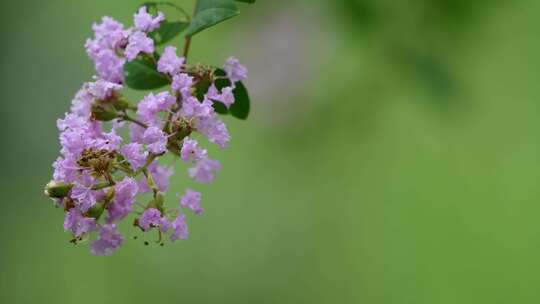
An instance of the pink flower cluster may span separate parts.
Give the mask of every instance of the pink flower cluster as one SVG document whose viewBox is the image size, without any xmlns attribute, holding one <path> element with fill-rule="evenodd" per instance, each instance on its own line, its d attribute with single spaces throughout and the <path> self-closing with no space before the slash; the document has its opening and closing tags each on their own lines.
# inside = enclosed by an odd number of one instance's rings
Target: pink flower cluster
<svg viewBox="0 0 540 304">
<path fill-rule="evenodd" d="M 193 189 L 187 189 L 172 209 L 165 206 L 164 196 L 169 187 L 169 179 L 174 172 L 174 168 L 161 165 L 159 159 L 166 154 L 171 154 L 188 164 L 186 172 L 196 183 L 210 183 L 215 179 L 217 170 L 221 168 L 220 162 L 210 158 L 208 151 L 200 146 L 199 138 L 204 138 L 224 149 L 231 138 L 226 126 L 214 110 L 214 103 L 219 102 L 229 108 L 233 103 L 235 83 L 247 78 L 247 70 L 234 58 L 229 58 L 223 67 L 232 85 L 220 89 L 216 87 L 212 69 L 186 65 L 186 59 L 178 56 L 176 47 L 166 46 L 159 58 L 154 57 L 155 46 L 148 34 L 157 29 L 166 18 L 161 12 L 154 16 L 150 15 L 144 6 L 134 15 L 134 26 L 126 29 L 122 24 L 109 17 L 104 17 L 101 23 L 93 25 L 95 36 L 87 41 L 85 46 L 88 54 L 94 62 L 97 75 L 93 81 L 84 84 L 72 101 L 71 111 L 56 123 L 60 132 L 61 155 L 54 163 L 53 180 L 47 184 L 44 192 L 65 210 L 64 229 L 73 235 L 72 242 L 77 243 L 89 237 L 91 241 L 91 252 L 96 255 L 110 255 L 123 244 L 124 238 L 118 229 L 118 223 L 134 213 L 134 225 L 143 233 L 156 232 L 161 245 L 166 234 L 171 241 L 182 240 L 189 236 L 185 210 L 202 215 L 201 194 Z M 154 93 L 150 93 L 135 105 L 126 100 L 121 93 L 124 86 L 124 64 L 144 55 L 155 61 L 157 71 L 170 79 L 170 90 Z M 196 98 L 199 82 L 203 79 L 211 80 L 201 99 Z M 130 133 L 124 138 L 119 134 Z"/>
</svg>

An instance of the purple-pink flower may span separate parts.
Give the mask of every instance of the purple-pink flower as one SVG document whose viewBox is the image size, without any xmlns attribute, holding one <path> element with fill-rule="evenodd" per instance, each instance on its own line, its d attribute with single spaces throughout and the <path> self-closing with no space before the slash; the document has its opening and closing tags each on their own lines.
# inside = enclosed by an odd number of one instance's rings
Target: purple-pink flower
<svg viewBox="0 0 540 304">
<path fill-rule="evenodd" d="M 84 217 L 78 209 L 72 208 L 66 213 L 64 223 L 64 231 L 71 231 L 76 238 L 79 237 L 85 233 L 90 232 L 96 229 L 96 223 L 94 218 L 90 217 Z"/>
<path fill-rule="evenodd" d="M 88 211 L 91 207 L 95 205 L 97 200 L 98 192 L 92 189 L 92 184 L 87 185 L 79 183 L 76 183 L 74 187 L 72 188 L 71 193 L 71 197 L 75 202 L 76 206 L 83 212 Z"/>
<path fill-rule="evenodd" d="M 150 38 L 143 32 L 137 31 L 129 36 L 128 43 L 125 50 L 125 55 L 128 61 L 131 61 L 135 59 L 139 53 L 143 53 L 150 54 L 154 52 L 154 41 Z"/>
<path fill-rule="evenodd" d="M 129 164 L 133 170 L 137 170 L 141 168 L 145 165 L 148 156 L 148 152 L 143 150 L 143 145 L 137 142 L 135 142 L 128 144 L 124 145 L 121 149 L 121 153 Z"/>
<path fill-rule="evenodd" d="M 171 242 L 172 241 L 181 240 L 186 240 L 188 237 L 188 233 L 189 233 L 185 215 L 184 214 L 180 214 L 171 224 L 171 229 L 172 227 L 173 232 L 170 237 Z"/>
<path fill-rule="evenodd" d="M 154 126 L 150 126 L 152 127 L 147 128 L 143 135 L 143 142 L 147 145 L 147 149 L 154 154 L 160 154 L 165 152 L 167 148 L 166 149 L 167 142 L 167 138 L 164 132 L 159 128 Z"/>
<path fill-rule="evenodd" d="M 121 49 L 126 45 L 129 35 L 129 31 L 124 29 L 123 25 L 117 21 L 109 17 L 103 17 L 102 23 L 93 25 L 94 35 L 94 39 L 88 39 L 85 45 L 87 53 L 94 62 L 95 68 L 98 75 L 103 80 L 115 83 L 123 83 L 123 66 L 125 62 L 125 59 L 118 55 L 116 50 Z"/>
<path fill-rule="evenodd" d="M 176 98 L 168 92 L 162 92 L 155 95 L 151 93 L 143 98 L 143 99 L 139 104 L 137 108 L 137 114 L 140 120 L 150 125 L 160 127 L 159 118 L 157 115 L 160 112 L 166 111 L 170 109 L 176 102 Z"/>
<path fill-rule="evenodd" d="M 129 127 L 129 135 L 132 142 L 141 143 L 143 143 L 143 135 L 145 131 L 145 128 L 137 124 L 130 124 Z"/>
<path fill-rule="evenodd" d="M 53 164 L 54 171 L 53 176 L 54 180 L 63 181 L 69 183 L 73 183 L 77 177 L 78 172 L 80 171 L 75 159 L 69 155 L 64 158 L 59 156 Z"/>
<path fill-rule="evenodd" d="M 162 216 L 161 212 L 157 209 L 153 208 L 148 208 L 142 214 L 138 221 L 139 227 L 141 227 L 144 231 L 148 231 L 152 228 L 159 228 L 161 232 L 166 232 L 169 226 L 169 222 L 165 216 Z"/>
<path fill-rule="evenodd" d="M 173 75 L 180 73 L 182 67 L 185 61 L 184 57 L 178 57 L 176 54 L 177 49 L 173 46 L 169 46 L 164 49 L 163 53 L 159 59 L 157 68 L 159 72 L 168 74 Z"/>
<path fill-rule="evenodd" d="M 122 245 L 124 239 L 122 235 L 118 232 L 116 224 L 105 224 L 100 227 L 99 231 L 99 235 L 98 239 L 94 241 L 91 245 L 91 252 L 95 255 L 102 256 L 106 256 L 110 255 Z"/>
<path fill-rule="evenodd" d="M 136 28 L 141 31 L 147 32 L 151 32 L 158 28 L 159 28 L 161 22 L 165 20 L 165 16 L 162 12 L 158 12 L 158 14 L 154 19 L 147 11 L 146 6 L 142 6 L 134 16 L 134 23 Z"/>
<path fill-rule="evenodd" d="M 206 151 L 200 148 L 197 141 L 188 137 L 184 138 L 183 143 L 181 150 L 180 158 L 185 162 L 189 162 L 191 160 L 197 160 L 206 155 Z"/>
<path fill-rule="evenodd" d="M 221 90 L 221 94 L 218 96 L 217 100 L 221 102 L 226 105 L 227 108 L 231 108 L 230 107 L 235 101 L 235 100 L 232 87 L 226 87 Z"/>
<path fill-rule="evenodd" d="M 138 192 L 139 188 L 137 183 L 134 179 L 129 177 L 125 177 L 122 181 L 118 182 L 115 186 L 115 194 L 114 201 L 109 205 L 108 212 L 109 214 L 108 221 L 111 222 L 119 220 L 127 216 L 131 211 L 134 200 Z"/>
<path fill-rule="evenodd" d="M 204 211 L 203 210 L 200 205 L 201 197 L 201 193 L 195 191 L 191 189 L 187 189 L 185 194 L 180 198 L 180 204 L 181 208 L 185 208 L 190 210 L 194 212 L 196 214 L 200 214 Z"/>
<path fill-rule="evenodd" d="M 203 102 L 199 102 L 195 97 L 190 96 L 183 100 L 181 109 L 178 113 L 185 118 L 190 119 L 207 119 L 213 117 L 215 114 L 211 101 L 207 99 L 203 100 Z"/>
<path fill-rule="evenodd" d="M 181 93 L 182 97 L 185 99 L 189 97 L 191 92 L 190 91 L 193 84 L 193 77 L 192 77 L 185 73 L 180 73 L 175 75 L 174 74 L 172 81 L 172 89 L 177 92 Z"/>
<path fill-rule="evenodd" d="M 215 177 L 215 171 L 221 168 L 221 164 L 218 161 L 210 159 L 206 157 L 203 157 L 195 162 L 195 166 L 189 169 L 188 170 L 189 176 L 199 183 L 209 183 L 213 181 Z"/>
<path fill-rule="evenodd" d="M 206 136 L 210 142 L 216 144 L 223 149 L 227 147 L 226 146 L 230 139 L 230 136 L 225 124 L 221 121 L 213 117 L 212 118 L 202 119 L 197 122 L 196 126 L 198 131 L 202 134 Z"/>
<path fill-rule="evenodd" d="M 238 59 L 234 57 L 229 57 L 226 61 L 225 66 L 224 64 L 224 69 L 227 75 L 227 76 L 231 81 L 233 83 L 244 80 L 247 78 L 247 69 L 242 65 L 240 63 Z"/>
<path fill-rule="evenodd" d="M 221 89 L 220 93 L 217 88 L 213 83 L 209 88 L 205 96 L 205 98 L 209 99 L 213 101 L 218 101 L 222 103 L 228 108 L 235 102 L 235 98 L 233 92 L 234 88 L 232 87 L 225 87 Z"/>
</svg>

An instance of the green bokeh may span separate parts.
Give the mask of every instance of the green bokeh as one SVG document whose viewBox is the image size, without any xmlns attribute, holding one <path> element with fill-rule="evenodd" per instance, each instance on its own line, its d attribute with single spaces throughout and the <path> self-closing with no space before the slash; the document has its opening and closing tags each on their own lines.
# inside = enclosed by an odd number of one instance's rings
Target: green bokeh
<svg viewBox="0 0 540 304">
<path fill-rule="evenodd" d="M 91 33 L 91 23 L 108 14 L 128 24 L 138 1 L 0 1 L 0 70 L 2 196 L 0 230 L 0 303 L 389 303 L 433 304 L 438 303 L 539 303 L 540 237 L 540 133 L 540 2 L 531 0 L 497 1 L 406 0 L 340 0 L 258 1 L 254 6 L 241 5 L 242 15 L 195 37 L 190 60 L 218 64 L 235 54 L 251 69 L 247 84 L 253 96 L 252 115 L 247 121 L 226 118 L 233 137 L 229 150 L 210 152 L 224 164 L 217 182 L 208 186 L 196 186 L 203 194 L 204 216 L 189 218 L 190 240 L 164 246 L 147 246 L 130 238 L 113 257 L 93 257 L 86 246 L 72 246 L 62 228 L 63 215 L 41 192 L 52 173 L 51 165 L 59 150 L 55 121 L 69 108 L 69 102 L 82 83 L 89 80 L 94 70 L 82 46 Z M 182 165 L 178 164 L 167 203 L 174 204 L 175 194 L 190 185 Z M 134 236 L 132 228 L 124 226 L 126 237 Z M 191 9 L 192 1 L 176 1 Z M 133 99 L 142 94 L 129 92 Z"/>
</svg>

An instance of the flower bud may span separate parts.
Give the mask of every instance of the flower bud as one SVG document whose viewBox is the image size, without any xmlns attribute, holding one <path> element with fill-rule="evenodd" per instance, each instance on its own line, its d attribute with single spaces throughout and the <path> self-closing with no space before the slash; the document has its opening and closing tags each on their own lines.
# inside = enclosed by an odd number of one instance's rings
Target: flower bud
<svg viewBox="0 0 540 304">
<path fill-rule="evenodd" d="M 172 130 L 174 135 L 170 137 L 170 139 L 176 141 L 181 142 L 184 138 L 188 136 L 193 132 L 193 128 L 192 124 L 188 121 L 184 119 L 180 119 L 173 122 Z"/>
<path fill-rule="evenodd" d="M 190 122 L 184 119 L 180 119 L 172 122 L 172 135 L 168 136 L 167 148 L 169 151 L 178 156 L 179 156 L 181 152 L 182 140 L 193 132 L 193 127 Z"/>
<path fill-rule="evenodd" d="M 121 111 L 127 110 L 130 106 L 130 104 L 128 100 L 127 100 L 123 97 L 119 97 L 113 101 L 113 105 L 116 110 Z"/>
<path fill-rule="evenodd" d="M 116 110 L 114 105 L 110 103 L 101 101 L 97 101 L 97 102 L 93 104 L 91 109 L 92 111 L 92 118 L 93 118 L 100 121 L 109 121 L 114 119 L 118 117 L 118 114 Z"/>
<path fill-rule="evenodd" d="M 158 193 L 152 201 L 148 204 L 148 208 L 153 208 L 157 209 L 161 211 L 163 210 L 164 199 L 163 195 L 162 195 Z"/>
<path fill-rule="evenodd" d="M 95 218 L 97 220 L 99 219 L 103 212 L 105 208 L 105 204 L 102 202 L 98 203 L 97 203 L 88 210 L 86 214 L 89 217 Z"/>
<path fill-rule="evenodd" d="M 52 180 L 48 183 L 47 183 L 44 189 L 44 194 L 52 198 L 62 198 L 66 196 L 69 192 L 72 186 L 62 181 L 56 181 Z"/>
</svg>

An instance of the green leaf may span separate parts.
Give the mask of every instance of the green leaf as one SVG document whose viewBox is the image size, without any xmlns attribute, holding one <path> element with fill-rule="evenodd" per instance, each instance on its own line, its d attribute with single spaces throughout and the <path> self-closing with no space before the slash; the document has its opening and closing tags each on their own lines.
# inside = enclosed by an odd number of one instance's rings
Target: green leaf
<svg viewBox="0 0 540 304">
<path fill-rule="evenodd" d="M 231 106 L 229 109 L 230 114 L 235 117 L 244 120 L 248 117 L 250 109 L 250 101 L 249 94 L 246 88 L 242 82 L 236 82 L 234 91 L 233 89 L 233 94 L 235 98 L 235 102 Z M 230 80 L 221 78 L 215 81 L 216 87 L 220 90 L 225 87 L 230 86 L 231 84 Z M 215 75 L 220 76 L 225 76 L 226 74 L 224 70 L 220 69 L 216 69 Z"/>
<path fill-rule="evenodd" d="M 235 103 L 231 106 L 229 110 L 232 115 L 237 118 L 245 120 L 248 117 L 250 109 L 250 100 L 248 92 L 246 88 L 242 82 L 237 82 L 235 88 L 233 92 L 235 99 Z"/>
<path fill-rule="evenodd" d="M 128 62 L 124 65 L 124 70 L 125 84 L 131 88 L 138 90 L 145 90 L 156 89 L 166 85 L 170 82 L 167 77 L 157 71 L 157 67 L 155 63 L 151 58 L 140 56 L 135 59 L 134 61 Z"/>
<path fill-rule="evenodd" d="M 216 112 L 220 114 L 227 114 L 229 113 L 229 109 L 226 106 L 226 105 L 218 101 L 214 101 L 212 105 L 215 111 Z"/>
<path fill-rule="evenodd" d="M 162 1 L 158 2 L 147 2 L 142 4 L 142 6 L 146 6 L 149 13 L 153 15 L 156 15 L 160 9 L 159 7 L 171 7 L 173 8 L 182 14 L 186 19 L 187 20 L 189 20 L 189 15 L 182 7 L 175 4 L 176 3 L 169 2 L 165 2 Z"/>
<path fill-rule="evenodd" d="M 150 33 L 149 35 L 154 41 L 156 45 L 161 45 L 173 39 L 184 30 L 189 26 L 189 23 L 180 21 L 172 22 L 166 22 L 161 23 L 160 27 L 156 30 Z"/>
<path fill-rule="evenodd" d="M 204 77 L 197 82 L 195 89 L 196 89 L 196 93 L 195 95 L 198 100 L 202 102 L 204 98 L 204 96 L 207 92 L 211 84 L 210 80 L 205 77 Z"/>
<path fill-rule="evenodd" d="M 197 3 L 192 21 L 186 32 L 186 36 L 190 37 L 203 30 L 219 23 L 235 16 L 239 14 L 239 12 L 234 1 L 235 0 L 199 0 Z"/>
<path fill-rule="evenodd" d="M 251 4 L 255 3 L 256 0 L 236 0 L 234 1 L 247 3 Z"/>
</svg>

